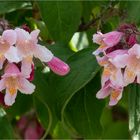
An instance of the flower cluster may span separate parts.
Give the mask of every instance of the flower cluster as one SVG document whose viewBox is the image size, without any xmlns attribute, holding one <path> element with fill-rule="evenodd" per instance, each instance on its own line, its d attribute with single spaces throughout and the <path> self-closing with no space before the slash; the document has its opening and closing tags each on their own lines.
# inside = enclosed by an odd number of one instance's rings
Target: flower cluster
<svg viewBox="0 0 140 140">
<path fill-rule="evenodd" d="M 121 98 L 124 87 L 134 82 L 136 83 L 140 83 L 140 44 L 137 43 L 137 36 L 139 33 L 135 25 L 131 24 L 124 24 L 119 27 L 117 31 L 113 31 L 105 34 L 100 33 L 102 32 L 96 32 L 98 33 L 93 35 L 93 42 L 94 42 L 100 45 L 100 47 L 92 53 L 95 55 L 99 65 L 104 67 L 101 79 L 101 88 L 96 95 L 97 98 L 102 99 L 110 95 L 110 99 L 109 104 L 111 106 L 116 105 Z"/>
<path fill-rule="evenodd" d="M 4 90 L 5 88 L 6 92 L 6 95 L 5 93 L 4 100 L 5 104 L 9 106 L 13 104 L 17 95 L 17 93 L 18 89 L 21 93 L 29 94 L 33 93 L 35 89 L 35 85 L 33 85 L 30 81 L 34 80 L 33 79 L 34 69 L 34 64 L 33 59 L 34 57 L 39 59 L 43 62 L 50 67 L 51 70 L 57 74 L 62 75 L 66 75 L 69 71 L 70 70 L 69 66 L 58 58 L 53 55 L 51 51 L 46 48 L 46 47 L 39 44 L 38 43 L 38 36 L 40 31 L 37 29 L 29 33 L 29 32 L 25 30 L 20 28 L 15 28 L 17 29 L 8 29 L 4 31 L 0 37 L 0 69 L 2 70 L 3 74 L 1 75 L 0 84 L 0 91 Z"/>
</svg>

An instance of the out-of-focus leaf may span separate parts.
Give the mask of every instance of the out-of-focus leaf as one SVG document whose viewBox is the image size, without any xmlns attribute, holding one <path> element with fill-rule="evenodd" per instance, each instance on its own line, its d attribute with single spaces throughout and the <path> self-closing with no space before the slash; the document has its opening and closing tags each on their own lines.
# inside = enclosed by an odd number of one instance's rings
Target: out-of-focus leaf
<svg viewBox="0 0 140 140">
<path fill-rule="evenodd" d="M 30 24 L 33 29 L 35 28 L 33 27 L 36 27 L 37 25 L 37 27 L 40 31 L 40 36 L 43 40 L 44 41 L 50 40 L 51 38 L 48 32 L 48 30 L 45 23 L 42 21 L 37 20 L 33 18 L 27 18 L 27 22 L 28 20 Z"/>
<path fill-rule="evenodd" d="M 94 6 L 95 5 L 97 4 L 93 4 L 97 2 L 93 1 L 82 1 L 83 10 L 82 13 L 84 20 L 84 22 L 88 22 L 90 19 L 91 13 L 92 15 L 92 10 Z"/>
<path fill-rule="evenodd" d="M 128 86 L 129 90 L 129 128 L 131 135 L 133 139 L 140 139 L 140 86 L 137 84 L 133 84 L 132 86 L 131 84 L 129 88 Z"/>
<path fill-rule="evenodd" d="M 127 122 L 123 122 L 119 121 L 120 122 L 115 122 L 109 125 L 111 126 L 107 129 L 102 138 L 105 139 L 129 139 L 128 127 L 128 123 Z"/>
<path fill-rule="evenodd" d="M 69 42 L 72 36 L 76 30 L 77 30 L 80 23 L 81 12 L 82 8 L 81 7 L 81 3 L 78 1 L 67 1 L 69 2 L 63 1 L 38 1 L 38 3 L 42 17 L 46 24 L 49 31 L 49 32 L 55 41 L 62 42 Z"/>
<path fill-rule="evenodd" d="M 16 10 L 19 9 L 26 7 L 26 6 L 31 5 L 30 2 L 20 1 L 1 1 L 0 4 L 0 14 L 3 14 L 11 12 Z"/>
<path fill-rule="evenodd" d="M 102 139 L 129 139 L 128 123 L 126 117 L 124 120 L 123 116 L 124 117 L 123 115 L 122 117 L 120 113 L 123 113 L 124 116 L 124 113 L 125 112 L 117 112 L 116 108 L 123 109 L 121 108 L 118 106 L 119 107 L 115 107 L 114 111 L 116 111 L 116 115 L 112 110 L 112 108 L 108 107 L 105 108 L 102 114 L 101 121 L 102 127 L 103 125 L 103 130 Z"/>
<path fill-rule="evenodd" d="M 6 117 L 6 113 L 1 107 L 0 110 L 0 124 L 1 128 L 0 133 L 0 139 L 13 139 L 14 137 L 14 136 L 13 133 L 14 135 L 12 127 L 10 123 L 7 119 Z"/>
<path fill-rule="evenodd" d="M 120 8 L 122 8 L 125 12 L 126 18 L 125 16 L 125 21 L 128 21 L 134 23 L 140 23 L 139 8 L 140 10 L 140 1 L 121 1 L 120 4 Z"/>
<path fill-rule="evenodd" d="M 78 133 L 80 137 L 85 138 L 100 138 L 102 133 L 102 127 L 100 123 L 100 120 L 103 109 L 105 104 L 104 100 L 98 100 L 95 96 L 100 87 L 100 76 L 97 74 L 94 79 L 78 92 L 74 95 L 68 104 L 65 110 L 64 115 L 64 123 L 67 122 L 66 125 L 67 123 L 66 127 L 70 126 L 68 130 L 72 132 L 74 135 L 73 129 Z"/>
<path fill-rule="evenodd" d="M 69 134 L 68 135 L 68 131 L 67 133 L 63 126 L 62 122 L 58 122 L 56 126 L 53 131 L 52 136 L 53 138 L 58 139 L 70 139 L 71 138 Z"/>
<path fill-rule="evenodd" d="M 33 106 L 32 107 L 33 104 L 32 99 L 32 95 L 27 95 L 21 94 L 19 91 L 17 98 L 16 96 L 16 101 L 15 102 L 12 106 L 8 107 L 6 111 L 8 112 L 6 113 L 10 116 L 9 117 L 13 118 L 14 117 L 19 116 L 29 111 Z"/>
</svg>

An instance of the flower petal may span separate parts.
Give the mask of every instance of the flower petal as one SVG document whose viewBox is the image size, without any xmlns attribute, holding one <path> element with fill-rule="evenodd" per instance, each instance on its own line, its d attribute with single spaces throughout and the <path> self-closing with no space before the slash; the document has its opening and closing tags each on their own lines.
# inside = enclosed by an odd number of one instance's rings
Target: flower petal
<svg viewBox="0 0 140 140">
<path fill-rule="evenodd" d="M 110 94 L 111 90 L 112 90 L 110 86 L 110 83 L 109 82 L 103 86 L 97 93 L 96 96 L 98 99 L 102 99 L 106 97 Z"/>
<path fill-rule="evenodd" d="M 27 40 L 30 40 L 31 38 L 30 34 L 26 31 L 22 29 L 18 28 L 16 28 L 15 31 L 17 35 L 17 43 L 21 43 Z"/>
<path fill-rule="evenodd" d="M 121 71 L 121 69 L 116 69 L 116 71 L 112 72 L 111 77 L 110 75 L 110 80 L 112 84 L 119 87 L 120 85 L 120 87 L 124 86 L 124 80 L 123 75 Z"/>
<path fill-rule="evenodd" d="M 49 62 L 53 57 L 53 56 L 52 52 L 45 47 L 40 45 L 37 45 L 36 49 L 34 51 L 34 56 L 38 58 L 43 62 Z"/>
<path fill-rule="evenodd" d="M 5 68 L 4 71 L 4 75 L 1 77 L 4 78 L 13 76 L 17 76 L 22 74 L 21 73 L 18 67 L 16 67 L 18 66 L 13 63 L 9 63 Z"/>
<path fill-rule="evenodd" d="M 97 34 L 94 34 L 93 37 L 93 42 L 94 42 L 100 45 L 102 41 L 103 37 L 103 34 L 101 32 L 97 32 Z"/>
<path fill-rule="evenodd" d="M 139 59 L 140 57 L 140 45 L 139 44 L 135 44 L 133 47 L 128 50 L 128 53 L 131 55 L 136 55 Z"/>
<path fill-rule="evenodd" d="M 108 65 L 108 57 L 104 56 L 100 57 L 101 56 L 96 56 L 97 62 L 98 62 L 100 66 L 104 66 Z"/>
<path fill-rule="evenodd" d="M 17 91 L 16 89 L 16 93 L 12 94 L 9 93 L 8 89 L 6 89 L 6 93 L 4 99 L 5 104 L 9 106 L 11 106 L 15 101 L 15 99 L 17 95 Z"/>
<path fill-rule="evenodd" d="M 114 89 L 114 91 L 113 89 L 111 93 L 109 105 L 112 106 L 117 104 L 118 102 L 122 97 L 122 93 L 123 89 Z"/>
<path fill-rule="evenodd" d="M 19 87 L 18 87 L 20 92 L 26 94 L 32 94 L 34 92 L 35 88 L 35 86 L 27 80 L 24 78 L 20 78 L 19 81 Z"/>
<path fill-rule="evenodd" d="M 103 51 L 99 46 L 99 48 L 95 50 L 92 54 L 96 56 L 103 52 Z"/>
<path fill-rule="evenodd" d="M 15 44 L 16 42 L 17 36 L 15 31 L 11 29 L 12 30 L 5 30 L 2 35 L 2 37 L 5 41 L 9 43 L 10 46 Z"/>
<path fill-rule="evenodd" d="M 11 46 L 9 50 L 5 53 L 5 56 L 10 63 L 14 62 L 17 63 L 21 61 L 22 59 L 18 53 L 17 48 L 13 46 Z"/>
<path fill-rule="evenodd" d="M 125 55 L 118 55 L 114 58 L 112 59 L 110 58 L 109 60 L 112 64 L 118 68 L 123 68 L 127 65 L 129 57 L 129 55 L 127 54 L 123 54 Z"/>
<path fill-rule="evenodd" d="M 0 71 L 3 67 L 4 61 L 7 59 L 3 56 L 1 56 L 0 59 Z"/>
<path fill-rule="evenodd" d="M 39 42 L 38 41 L 38 39 L 37 38 L 40 32 L 41 31 L 37 29 L 35 30 L 34 30 L 30 33 L 32 41 L 35 43 Z"/>
<path fill-rule="evenodd" d="M 5 85 L 5 79 L 1 79 L 0 82 L 0 91 L 1 91 L 6 88 Z"/>
<path fill-rule="evenodd" d="M 108 33 L 107 33 L 103 35 L 104 39 L 103 40 L 106 45 L 110 47 L 112 47 L 116 45 L 118 43 L 119 43 L 120 40 L 123 34 L 123 33 L 117 31 L 113 31 Z"/>
<path fill-rule="evenodd" d="M 137 74 L 137 83 L 139 83 L 140 85 L 140 74 Z"/>
<path fill-rule="evenodd" d="M 124 73 L 124 81 L 125 85 L 127 85 L 134 82 L 134 81 L 136 77 L 136 75 L 135 70 L 134 70 L 130 68 L 126 67 Z"/>
<path fill-rule="evenodd" d="M 29 78 L 32 71 L 32 65 L 33 61 L 32 63 L 32 57 L 27 57 L 23 59 L 21 63 L 21 72 L 24 76 L 25 78 Z"/>
<path fill-rule="evenodd" d="M 101 79 L 101 85 L 104 86 L 106 82 L 110 79 L 111 72 L 109 68 L 108 67 L 104 67 L 104 68 Z"/>
</svg>

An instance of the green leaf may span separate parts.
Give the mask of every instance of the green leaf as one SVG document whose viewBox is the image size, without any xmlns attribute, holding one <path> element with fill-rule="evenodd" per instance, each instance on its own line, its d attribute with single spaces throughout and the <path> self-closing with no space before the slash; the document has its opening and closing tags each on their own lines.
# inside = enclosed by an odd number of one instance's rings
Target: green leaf
<svg viewBox="0 0 140 140">
<path fill-rule="evenodd" d="M 109 125 L 109 126 L 108 130 L 107 128 L 102 138 L 105 139 L 131 139 L 129 137 L 128 128 L 128 124 L 129 123 L 125 122 L 117 121 L 119 122 L 115 122 Z"/>
<path fill-rule="evenodd" d="M 54 112 L 54 107 L 53 102 L 49 99 L 54 97 L 50 95 L 52 94 L 49 94 L 49 86 L 47 80 L 48 82 L 48 74 L 41 72 L 43 71 L 39 68 L 35 70 L 35 75 L 34 84 L 36 85 L 36 89 L 34 95 L 34 103 L 37 113 L 39 119 L 41 123 L 44 127 L 46 130 L 46 134 L 52 129 L 54 128 L 52 127 L 55 127 L 57 120 L 56 116 Z"/>
<path fill-rule="evenodd" d="M 125 13 L 126 17 L 125 20 L 133 23 L 138 23 L 136 24 L 140 23 L 139 8 L 140 10 L 140 1 L 121 1 L 120 3 L 120 7 L 124 10 L 125 8 Z"/>
<path fill-rule="evenodd" d="M 36 88 L 36 93 L 33 94 L 36 96 L 38 97 L 36 98 L 41 98 L 41 100 L 47 104 L 52 114 L 52 122 L 54 125 L 57 120 L 56 115 L 61 119 L 62 119 L 65 108 L 67 105 L 67 104 L 75 93 L 85 86 L 96 74 L 99 70 L 100 68 L 96 61 L 95 57 L 92 55 L 93 49 L 89 48 L 87 49 L 83 49 L 83 50 L 76 53 L 69 58 L 68 61 L 67 61 L 70 66 L 71 70 L 69 74 L 66 76 L 62 77 L 52 73 L 49 73 L 43 74 L 40 69 L 37 69 L 35 73 L 35 80 L 34 82 L 37 87 Z M 46 119 L 48 118 L 43 118 Z"/>
<path fill-rule="evenodd" d="M 0 133 L 0 139 L 13 139 L 14 138 L 13 133 L 14 135 L 12 127 L 7 118 L 6 117 L 6 113 L 1 107 L 0 110 L 0 124 L 1 128 Z"/>
<path fill-rule="evenodd" d="M 139 119 L 140 113 L 140 85 L 136 84 L 132 84 L 134 85 L 130 85 L 129 90 L 129 128 L 131 135 L 133 139 L 140 139 L 140 117 Z"/>
<path fill-rule="evenodd" d="M 19 1 L 1 1 L 0 6 L 0 14 L 3 14 L 11 12 L 16 10 L 19 9 L 23 8 L 31 4 L 29 3 L 31 2 Z"/>
<path fill-rule="evenodd" d="M 53 131 L 52 136 L 54 139 L 70 139 L 71 137 L 70 136 L 64 128 L 62 122 L 59 121 Z"/>
<path fill-rule="evenodd" d="M 54 55 L 60 58 L 65 61 L 71 56 L 75 53 L 70 49 L 70 48 L 68 44 L 67 45 L 63 43 L 57 43 L 52 45 L 51 45 L 47 47 L 48 49 L 52 51 Z"/>
<path fill-rule="evenodd" d="M 73 128 L 81 138 L 100 138 L 102 133 L 102 127 L 100 123 L 100 120 L 103 109 L 105 104 L 104 100 L 100 100 L 95 97 L 97 96 L 95 96 L 98 91 L 100 87 L 100 78 L 98 74 L 96 75 L 94 79 L 78 92 L 74 95 L 68 104 L 65 110 L 64 115 L 64 123 L 68 124 L 66 126 L 66 127 L 70 126 L 68 130 L 72 132 L 74 135 Z M 68 122 L 65 122 L 66 121 Z"/>
<path fill-rule="evenodd" d="M 64 110 L 67 104 L 75 93 L 86 85 L 96 74 L 99 70 L 100 69 L 99 66 L 96 61 L 95 57 L 92 55 L 93 49 L 89 48 L 87 49 L 83 49 L 83 50 L 76 53 L 69 58 L 67 62 L 69 65 L 71 69 L 69 74 L 63 77 L 61 77 L 56 75 L 52 75 L 49 80 L 50 81 L 49 83 L 50 93 L 52 97 L 53 95 L 53 99 L 55 106 L 56 112 L 59 118 L 61 118 L 63 115 Z"/>
<path fill-rule="evenodd" d="M 118 106 L 115 106 L 110 108 L 106 106 L 103 111 L 101 119 L 101 123 L 103 127 L 103 130 L 102 139 L 131 139 L 129 138 L 128 123 L 127 118 L 125 112 L 126 114 L 126 110 L 120 106 L 116 105 Z"/>
<path fill-rule="evenodd" d="M 19 116 L 29 111 L 30 110 L 31 110 L 33 104 L 32 99 L 32 95 L 26 95 L 19 92 L 18 93 L 18 97 L 17 95 L 16 100 L 14 104 L 8 108 L 7 109 L 6 111 L 9 116 L 9 117 L 14 118 L 14 117 Z"/>
<path fill-rule="evenodd" d="M 37 114 L 38 117 L 42 125 L 47 131 L 46 133 L 48 133 L 48 131 L 50 128 L 52 120 L 51 112 L 48 106 L 45 102 L 38 98 L 34 96 L 34 103 Z"/>
<path fill-rule="evenodd" d="M 67 1 L 69 2 L 63 1 L 39 1 L 36 3 L 38 3 L 42 17 L 48 28 L 49 32 L 54 40 L 60 42 L 64 42 L 68 43 L 73 35 L 76 31 L 77 30 L 80 23 L 81 13 L 82 8 L 81 7 L 81 3 L 78 1 Z"/>
<path fill-rule="evenodd" d="M 96 6 L 95 2 L 96 3 L 95 1 L 82 1 L 83 10 L 82 14 L 84 19 L 84 22 L 88 22 L 90 20 L 92 12 L 92 10 L 94 6 L 95 4 Z"/>
</svg>

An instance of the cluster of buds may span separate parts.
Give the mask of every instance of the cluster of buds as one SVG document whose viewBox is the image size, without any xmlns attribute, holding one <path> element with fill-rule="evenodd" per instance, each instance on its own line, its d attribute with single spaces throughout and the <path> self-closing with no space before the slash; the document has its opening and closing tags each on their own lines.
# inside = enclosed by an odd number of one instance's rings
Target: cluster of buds
<svg viewBox="0 0 140 140">
<path fill-rule="evenodd" d="M 21 93 L 29 94 L 33 93 L 35 89 L 35 85 L 34 85 L 30 82 L 33 80 L 34 68 L 34 64 L 33 59 L 34 57 L 39 59 L 45 64 L 54 72 L 57 74 L 62 76 L 67 74 L 70 70 L 69 66 L 58 58 L 53 55 L 53 53 L 44 46 L 38 44 L 38 36 L 40 31 L 37 29 L 30 32 L 25 29 L 20 28 L 17 28 L 13 29 L 8 29 L 4 31 L 0 37 L 0 67 L 2 75 L 1 74 L 0 83 L 0 91 L 5 90 L 4 101 L 4 102 L 7 106 L 11 106 L 15 101 L 16 95 L 17 97 L 17 93 L 18 89 Z"/>
<path fill-rule="evenodd" d="M 101 79 L 101 88 L 96 95 L 97 98 L 102 99 L 110 95 L 110 99 L 109 104 L 111 106 L 116 105 L 121 98 L 124 87 L 125 87 L 130 84 L 135 82 L 140 84 L 140 44 L 137 43 L 137 35 L 139 35 L 139 32 L 134 24 L 125 24 L 123 25 L 122 25 L 115 31 L 103 34 L 100 32 L 96 32 L 98 33 L 93 35 L 93 41 L 101 46 L 98 49 L 93 52 L 93 55 L 95 55 L 99 65 L 104 67 Z"/>
</svg>

